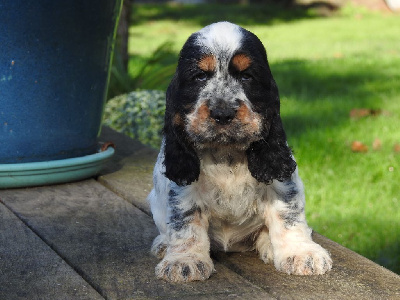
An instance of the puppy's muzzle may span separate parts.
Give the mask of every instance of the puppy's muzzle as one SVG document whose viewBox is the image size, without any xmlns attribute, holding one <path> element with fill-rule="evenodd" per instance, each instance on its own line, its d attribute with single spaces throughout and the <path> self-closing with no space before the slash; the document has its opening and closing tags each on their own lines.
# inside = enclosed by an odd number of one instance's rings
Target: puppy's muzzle
<svg viewBox="0 0 400 300">
<path fill-rule="evenodd" d="M 219 100 L 213 105 L 209 103 L 210 117 L 212 119 L 219 125 L 227 125 L 231 123 L 235 118 L 237 115 L 238 108 L 239 108 L 242 101 L 237 99 L 231 103 L 228 102 L 223 100 Z"/>
</svg>

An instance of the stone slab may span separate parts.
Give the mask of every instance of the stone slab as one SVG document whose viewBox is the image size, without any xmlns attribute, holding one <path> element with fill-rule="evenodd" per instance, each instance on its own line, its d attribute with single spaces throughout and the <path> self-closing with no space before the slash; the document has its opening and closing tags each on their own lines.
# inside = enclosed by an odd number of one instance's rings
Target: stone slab
<svg viewBox="0 0 400 300">
<path fill-rule="evenodd" d="M 56 252 L 106 299 L 223 299 L 230 297 L 237 299 L 274 299 L 266 291 L 243 278 L 220 263 L 216 264 L 217 272 L 208 281 L 183 284 L 172 284 L 155 279 L 154 270 L 158 260 L 149 254 L 150 245 L 157 232 L 151 218 L 94 180 L 89 180 L 76 183 L 36 188 L 0 191 L 0 197 L 5 204 L 47 244 Z"/>
<path fill-rule="evenodd" d="M 60 257 L 33 232 L 0 202 L 0 299 L 11 299 L 15 300 L 22 299 L 104 299 L 79 275 Z"/>
</svg>

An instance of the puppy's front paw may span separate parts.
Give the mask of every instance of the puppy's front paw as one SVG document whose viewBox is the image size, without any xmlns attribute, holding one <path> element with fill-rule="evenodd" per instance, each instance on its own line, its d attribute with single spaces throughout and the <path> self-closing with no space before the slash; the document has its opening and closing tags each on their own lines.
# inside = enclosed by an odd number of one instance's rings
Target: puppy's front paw
<svg viewBox="0 0 400 300">
<path fill-rule="evenodd" d="M 208 279 L 214 270 L 214 266 L 211 258 L 207 255 L 188 254 L 182 253 L 184 254 L 167 254 L 164 258 L 156 267 L 155 271 L 157 278 L 162 279 L 173 282 L 186 282 L 200 280 L 204 280 Z"/>
<path fill-rule="evenodd" d="M 324 274 L 329 271 L 332 267 L 332 260 L 328 252 L 323 248 L 319 245 L 313 242 L 310 242 L 297 245 L 297 250 L 290 253 L 286 253 L 275 258 L 274 264 L 277 269 L 288 274 L 301 275 L 320 275 Z"/>
</svg>

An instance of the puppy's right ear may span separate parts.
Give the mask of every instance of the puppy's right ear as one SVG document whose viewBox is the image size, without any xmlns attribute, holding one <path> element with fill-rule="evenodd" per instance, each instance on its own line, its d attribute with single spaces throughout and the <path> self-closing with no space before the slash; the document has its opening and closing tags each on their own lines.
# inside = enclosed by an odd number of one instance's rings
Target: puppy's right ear
<svg viewBox="0 0 400 300">
<path fill-rule="evenodd" d="M 165 144 L 165 158 L 164 162 L 165 168 L 165 175 L 166 177 L 180 186 L 188 185 L 197 180 L 200 173 L 200 162 L 192 143 L 190 142 L 186 133 L 183 113 L 182 108 L 182 103 L 179 98 L 179 89 L 177 76 L 176 73 L 168 88 L 166 98 L 166 106 L 164 130 Z"/>
</svg>

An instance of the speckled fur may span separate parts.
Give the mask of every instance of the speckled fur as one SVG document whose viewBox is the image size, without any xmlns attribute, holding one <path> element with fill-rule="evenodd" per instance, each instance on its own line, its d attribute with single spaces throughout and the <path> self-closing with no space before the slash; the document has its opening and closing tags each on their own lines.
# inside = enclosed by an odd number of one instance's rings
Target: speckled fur
<svg viewBox="0 0 400 300">
<path fill-rule="evenodd" d="M 226 22 L 220 22 L 209 26 L 192 35 L 183 47 L 175 76 L 167 92 L 167 107 L 165 121 L 164 138 L 153 174 L 154 187 L 148 198 L 156 225 L 161 233 L 153 242 L 152 253 L 162 260 L 155 269 L 158 278 L 174 282 L 184 282 L 207 279 L 214 271 L 214 266 L 209 254 L 210 248 L 223 251 L 241 251 L 256 250 L 265 263 L 272 262 L 278 270 L 290 274 L 304 275 L 323 274 L 331 269 L 332 261 L 327 251 L 312 241 L 311 231 L 305 219 L 305 203 L 304 190 L 295 161 L 287 144 L 279 114 L 279 95 L 268 66 L 265 51 L 261 43 L 254 35 L 240 27 Z M 236 113 L 229 121 L 223 123 L 214 118 L 216 112 L 225 110 Z"/>
</svg>

